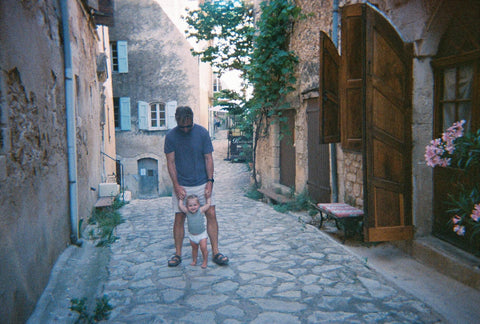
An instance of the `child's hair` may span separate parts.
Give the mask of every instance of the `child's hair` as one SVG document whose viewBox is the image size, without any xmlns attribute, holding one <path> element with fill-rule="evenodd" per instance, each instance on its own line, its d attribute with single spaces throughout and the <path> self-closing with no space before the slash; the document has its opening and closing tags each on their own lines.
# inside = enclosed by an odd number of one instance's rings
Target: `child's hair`
<svg viewBox="0 0 480 324">
<path fill-rule="evenodd" d="M 186 199 L 187 204 L 189 200 L 193 200 L 193 199 L 197 200 L 198 204 L 199 203 L 199 199 L 197 195 L 194 194 L 187 196 Z"/>
</svg>

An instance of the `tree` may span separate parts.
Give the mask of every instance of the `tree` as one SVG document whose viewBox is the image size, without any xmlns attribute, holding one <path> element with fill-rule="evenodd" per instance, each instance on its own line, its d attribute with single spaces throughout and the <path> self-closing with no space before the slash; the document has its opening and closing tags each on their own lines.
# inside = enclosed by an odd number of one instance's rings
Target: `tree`
<svg viewBox="0 0 480 324">
<path fill-rule="evenodd" d="M 251 2 L 236 0 L 211 0 L 202 4 L 198 10 L 189 11 L 186 20 L 190 27 L 187 31 L 187 37 L 195 37 L 197 42 L 204 41 L 208 42 L 206 49 L 198 52 L 193 51 L 194 56 L 198 54 L 203 62 L 210 62 L 214 68 L 221 72 L 230 69 L 236 69 L 241 71 L 245 83 L 253 86 L 253 98 L 247 101 L 245 97 L 242 111 L 244 123 L 250 123 L 255 131 L 253 153 L 253 174 L 256 182 L 256 171 L 255 166 L 257 145 L 259 137 L 268 133 L 269 121 L 272 116 L 278 116 L 282 122 L 281 112 L 283 108 L 287 108 L 288 104 L 285 99 L 287 94 L 293 91 L 296 80 L 294 73 L 298 59 L 295 54 L 289 50 L 290 38 L 295 20 L 301 17 L 301 9 L 295 5 L 294 0 L 274 0 L 264 1 L 260 4 L 261 14 L 254 27 L 254 9 Z"/>
<path fill-rule="evenodd" d="M 210 62 L 217 73 L 221 74 L 228 70 L 240 70 L 244 76 L 251 55 L 253 50 L 253 37 L 255 29 L 253 19 L 253 5 L 244 1 L 236 0 L 212 0 L 202 3 L 197 10 L 188 11 L 187 16 L 184 17 L 189 26 L 189 30 L 186 30 L 187 38 L 193 38 L 198 42 L 207 41 L 207 46 L 204 50 L 198 51 L 192 50 L 193 54 L 199 56 L 203 62 Z"/>
</svg>

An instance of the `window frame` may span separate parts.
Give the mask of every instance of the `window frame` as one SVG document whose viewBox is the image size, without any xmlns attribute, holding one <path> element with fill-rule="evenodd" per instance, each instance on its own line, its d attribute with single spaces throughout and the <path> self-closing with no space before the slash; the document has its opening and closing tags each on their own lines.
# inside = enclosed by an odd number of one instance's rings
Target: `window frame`
<svg viewBox="0 0 480 324">
<path fill-rule="evenodd" d="M 476 50 L 468 53 L 431 60 L 434 74 L 434 138 L 440 137 L 444 131 L 444 127 L 448 127 L 452 125 L 443 125 L 444 117 L 443 111 L 444 81 L 444 72 L 448 69 L 455 68 L 457 69 L 464 65 L 471 63 L 473 66 L 472 91 L 471 98 L 471 119 L 467 121 L 469 125 L 470 130 L 475 130 L 480 128 L 480 74 L 480 50 Z M 458 104 L 459 100 L 456 96 L 454 103 Z"/>
<path fill-rule="evenodd" d="M 148 119 L 148 129 L 151 130 L 164 130 L 168 129 L 167 126 L 167 117 L 166 104 L 162 102 L 153 102 L 149 104 Z M 152 119 L 153 109 L 155 109 L 155 112 L 156 116 L 155 121 L 157 122 L 157 126 L 153 126 L 154 119 Z M 161 106 L 163 106 L 163 120 L 160 116 L 162 111 L 160 110 Z M 162 119 L 163 121 L 163 126 L 161 123 Z"/>
</svg>

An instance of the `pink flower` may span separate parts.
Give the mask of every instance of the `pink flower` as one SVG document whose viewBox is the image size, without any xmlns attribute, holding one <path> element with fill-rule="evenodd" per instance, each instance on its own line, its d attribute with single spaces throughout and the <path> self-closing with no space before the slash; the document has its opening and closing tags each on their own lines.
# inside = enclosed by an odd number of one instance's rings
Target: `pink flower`
<svg viewBox="0 0 480 324">
<path fill-rule="evenodd" d="M 457 235 L 462 236 L 466 235 L 465 234 L 465 227 L 460 225 L 456 225 L 453 227 L 453 231 L 457 233 Z"/>
<path fill-rule="evenodd" d="M 471 215 L 470 215 L 472 219 L 476 222 L 478 222 L 480 219 L 480 203 L 475 205 L 474 206 L 474 210 L 473 210 Z"/>
<path fill-rule="evenodd" d="M 431 141 L 429 145 L 426 146 L 425 158 L 427 166 L 433 167 L 438 166 L 442 167 L 446 167 L 450 165 L 452 159 L 448 155 L 452 155 L 455 150 L 455 146 L 454 141 L 459 137 L 463 136 L 463 126 L 466 120 L 460 120 L 462 121 L 456 122 L 443 133 L 441 138 L 438 138 Z M 444 155 L 449 154 L 446 156 Z"/>
<path fill-rule="evenodd" d="M 458 224 L 461 220 L 461 218 L 457 215 L 455 215 L 452 219 L 453 224 Z"/>
</svg>

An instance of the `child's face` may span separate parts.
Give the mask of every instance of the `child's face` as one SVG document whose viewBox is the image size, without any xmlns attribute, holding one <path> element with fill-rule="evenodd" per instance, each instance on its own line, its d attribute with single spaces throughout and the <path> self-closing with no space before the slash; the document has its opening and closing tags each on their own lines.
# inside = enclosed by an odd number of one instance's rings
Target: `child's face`
<svg viewBox="0 0 480 324">
<path fill-rule="evenodd" d="M 186 206 L 189 211 L 189 212 L 194 213 L 199 209 L 200 205 L 198 200 L 196 199 L 190 199 L 188 200 L 187 201 L 187 206 Z"/>
</svg>

